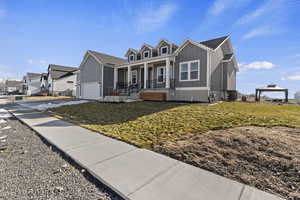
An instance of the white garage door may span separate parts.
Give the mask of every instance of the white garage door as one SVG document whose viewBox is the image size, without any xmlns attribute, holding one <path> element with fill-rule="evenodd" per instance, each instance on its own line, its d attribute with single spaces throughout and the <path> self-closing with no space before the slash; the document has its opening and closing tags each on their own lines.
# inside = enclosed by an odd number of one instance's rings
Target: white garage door
<svg viewBox="0 0 300 200">
<path fill-rule="evenodd" d="M 91 83 L 82 83 L 82 98 L 85 99 L 97 99 L 101 98 L 102 94 L 101 89 L 101 85 L 99 83 L 95 82 Z"/>
</svg>

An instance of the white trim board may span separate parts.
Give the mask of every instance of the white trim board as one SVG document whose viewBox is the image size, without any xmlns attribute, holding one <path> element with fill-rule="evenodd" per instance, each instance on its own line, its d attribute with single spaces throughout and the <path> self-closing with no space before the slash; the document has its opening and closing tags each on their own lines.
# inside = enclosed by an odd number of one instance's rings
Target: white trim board
<svg viewBox="0 0 300 200">
<path fill-rule="evenodd" d="M 199 81 L 200 79 L 200 64 L 201 66 L 200 60 L 192 60 L 190 61 L 180 62 L 179 65 L 179 80 L 180 82 L 191 81 Z M 197 79 L 191 79 L 190 75 L 191 73 L 191 63 L 198 63 L 198 75 Z M 181 79 L 181 75 L 182 71 L 181 70 L 181 65 L 183 64 L 187 64 L 188 68 L 187 72 L 188 74 L 188 78 L 187 80 L 183 80 Z"/>
<path fill-rule="evenodd" d="M 184 90 L 188 91 L 195 90 L 209 90 L 209 88 L 207 87 L 176 87 L 175 90 Z"/>
</svg>

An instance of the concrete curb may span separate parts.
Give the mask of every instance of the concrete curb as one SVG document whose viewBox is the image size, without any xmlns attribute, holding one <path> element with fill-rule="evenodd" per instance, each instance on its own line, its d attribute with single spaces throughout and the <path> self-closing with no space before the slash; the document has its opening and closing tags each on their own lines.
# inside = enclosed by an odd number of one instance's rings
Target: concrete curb
<svg viewBox="0 0 300 200">
<path fill-rule="evenodd" d="M 155 199 L 170 200 L 178 200 L 182 199 L 189 200 L 198 200 L 200 196 L 201 199 L 216 200 L 221 198 L 225 200 L 281 200 L 283 199 L 256 189 L 209 172 L 178 161 L 157 153 L 146 150 L 128 146 L 128 144 L 103 136 L 98 136 L 101 140 L 105 140 L 102 147 L 98 142 L 94 147 L 99 149 L 105 153 L 105 144 L 111 141 L 113 145 L 126 145 L 120 154 L 113 154 L 116 155 L 100 162 L 92 164 L 85 159 L 84 155 L 78 155 L 86 148 L 90 149 L 94 143 L 91 141 L 85 143 L 82 147 L 78 146 L 68 150 L 67 148 L 63 149 L 59 147 L 59 143 L 51 141 L 51 138 L 47 137 L 39 132 L 39 128 L 34 125 L 28 123 L 9 109 L 8 112 L 14 116 L 33 130 L 41 137 L 72 159 L 76 163 L 83 168 L 90 174 L 117 194 L 126 200 L 151 200 Z M 65 124 L 70 124 L 75 127 L 77 126 L 67 122 L 61 121 Z M 129 171 L 124 170 L 121 166 L 129 168 Z M 89 137 L 94 136 L 91 133 Z"/>
</svg>

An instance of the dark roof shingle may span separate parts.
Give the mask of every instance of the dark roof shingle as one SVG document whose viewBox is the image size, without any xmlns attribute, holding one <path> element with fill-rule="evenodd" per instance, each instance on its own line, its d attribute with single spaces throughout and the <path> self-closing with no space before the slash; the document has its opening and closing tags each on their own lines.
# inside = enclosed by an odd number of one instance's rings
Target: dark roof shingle
<svg viewBox="0 0 300 200">
<path fill-rule="evenodd" d="M 117 57 L 106 54 L 100 53 L 95 51 L 91 51 L 90 49 L 90 53 L 91 53 L 95 56 L 102 62 L 105 64 L 109 64 L 116 65 L 124 64 L 128 62 L 126 59 L 124 59 Z"/>
<path fill-rule="evenodd" d="M 49 67 L 49 73 L 52 79 L 57 79 L 70 75 L 74 74 L 72 73 L 78 70 L 78 68 L 74 67 L 63 66 L 59 65 L 50 64 Z"/>
<path fill-rule="evenodd" d="M 27 73 L 27 77 L 30 79 L 35 78 L 40 78 L 41 76 L 41 74 L 39 73 Z"/>
<path fill-rule="evenodd" d="M 224 61 L 229 60 L 232 58 L 233 54 L 225 54 L 223 59 Z"/>
<path fill-rule="evenodd" d="M 223 41 L 224 43 L 224 39 L 225 40 L 230 36 L 225 36 L 223 37 L 217 38 L 205 41 L 200 42 L 200 44 L 202 44 L 210 48 L 215 50 Z"/>
</svg>

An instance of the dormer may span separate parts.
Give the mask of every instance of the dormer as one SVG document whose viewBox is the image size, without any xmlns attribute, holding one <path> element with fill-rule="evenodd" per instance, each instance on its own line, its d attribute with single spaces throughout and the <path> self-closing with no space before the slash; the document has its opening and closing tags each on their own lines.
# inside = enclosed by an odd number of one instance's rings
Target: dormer
<svg viewBox="0 0 300 200">
<path fill-rule="evenodd" d="M 140 52 L 142 59 L 147 59 L 153 57 L 153 49 L 155 49 L 151 46 L 147 44 L 143 44 L 143 46 L 141 48 Z"/>
<path fill-rule="evenodd" d="M 167 54 L 172 54 L 174 51 L 174 45 L 175 47 L 178 46 L 169 41 L 164 39 L 162 39 L 158 44 L 156 47 L 158 52 L 159 57 L 160 56 L 169 55 Z"/>
<path fill-rule="evenodd" d="M 130 48 L 130 50 L 129 48 L 125 55 L 128 59 L 128 62 L 133 62 L 137 60 L 137 57 L 138 51 L 134 49 Z"/>
</svg>

